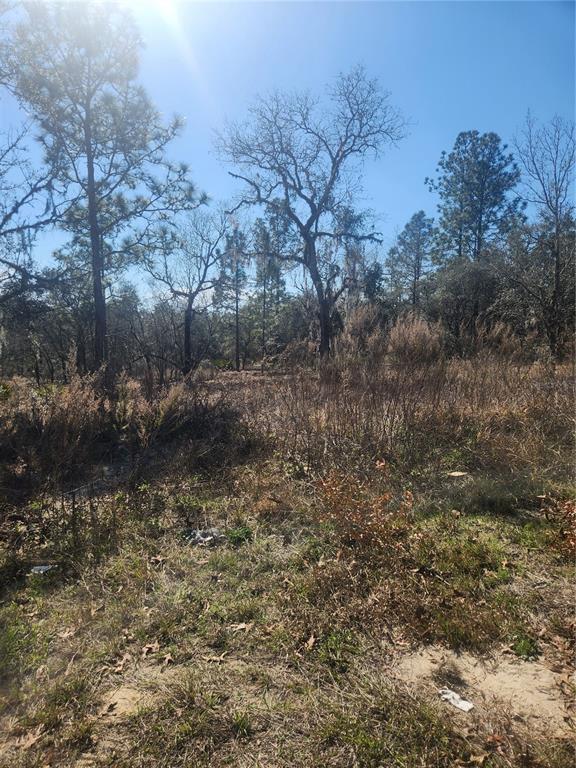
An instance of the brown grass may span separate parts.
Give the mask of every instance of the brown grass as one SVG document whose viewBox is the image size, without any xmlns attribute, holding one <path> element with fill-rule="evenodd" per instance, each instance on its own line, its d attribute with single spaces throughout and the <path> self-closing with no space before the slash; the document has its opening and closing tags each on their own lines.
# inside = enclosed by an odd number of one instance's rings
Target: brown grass
<svg viewBox="0 0 576 768">
<path fill-rule="evenodd" d="M 565 768 L 573 753 L 567 733 L 552 733 L 543 719 L 524 723 L 499 699 L 464 716 L 412 681 L 392 679 L 402 656 L 430 643 L 501 662 L 544 665 L 554 676 L 569 728 L 574 625 L 571 611 L 574 545 L 572 380 L 568 368 L 522 363 L 507 351 L 504 331 L 468 360 L 447 358 L 437 329 L 412 317 L 385 336 L 371 317 L 361 318 L 324 369 L 272 375 L 221 373 L 196 383 L 183 382 L 147 400 L 138 383 L 122 377 L 113 393 L 102 394 L 96 377 L 74 379 L 69 385 L 39 389 L 20 379 L 3 385 L 0 406 L 0 451 L 4 459 L 3 598 L 0 611 L 4 703 L 0 711 L 0 765 L 23 768 L 41 765 L 164 766 L 378 767 L 389 766 L 516 768 Z M 113 467 L 112 481 L 75 500 L 75 522 L 66 492 L 78 470 L 92 483 L 105 461 Z M 193 547 L 181 536 L 185 529 L 217 525 L 224 532 L 224 541 L 214 550 Z M 131 692 L 137 705 L 114 713 L 117 689 Z M 29 576 L 30 566 L 44 561 L 58 566 L 47 576 Z"/>
</svg>

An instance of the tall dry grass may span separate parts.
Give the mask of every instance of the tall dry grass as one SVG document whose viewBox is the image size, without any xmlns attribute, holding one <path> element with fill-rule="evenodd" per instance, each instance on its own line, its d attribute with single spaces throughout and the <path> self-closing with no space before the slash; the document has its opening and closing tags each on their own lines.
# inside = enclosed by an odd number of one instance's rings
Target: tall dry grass
<svg viewBox="0 0 576 768">
<path fill-rule="evenodd" d="M 258 379 L 247 376 L 235 388 L 234 398 L 256 429 L 266 434 L 277 452 L 305 474 L 318 475 L 335 468 L 364 474 L 383 458 L 409 471 L 418 466 L 530 474 L 567 479 L 571 474 L 574 422 L 573 374 L 569 367 L 552 366 L 544 362 L 526 363 L 517 355 L 505 353 L 509 338 L 500 328 L 470 357 L 465 359 L 447 356 L 441 328 L 412 315 L 400 320 L 387 334 L 367 321 L 357 333 L 349 333 L 338 343 L 335 355 L 319 370 L 301 370 L 271 379 Z"/>
<path fill-rule="evenodd" d="M 230 441 L 237 417 L 223 395 L 215 396 L 198 382 L 182 381 L 160 391 L 152 398 L 146 397 L 142 384 L 121 375 L 113 389 L 104 389 L 98 374 L 84 375 L 74 374 L 66 385 L 35 386 L 29 379 L 15 378 L 0 385 L 0 495 L 7 499 L 42 485 L 60 489 L 72 481 L 78 482 L 101 462 L 134 461 L 144 452 L 182 437 L 198 440 Z"/>
</svg>

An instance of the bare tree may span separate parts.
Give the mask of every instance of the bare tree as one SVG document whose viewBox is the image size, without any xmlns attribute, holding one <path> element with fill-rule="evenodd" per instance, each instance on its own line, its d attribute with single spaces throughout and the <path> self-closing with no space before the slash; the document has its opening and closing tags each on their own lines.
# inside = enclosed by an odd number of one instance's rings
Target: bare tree
<svg viewBox="0 0 576 768">
<path fill-rule="evenodd" d="M 528 113 L 523 131 L 514 143 L 523 171 L 523 179 L 526 201 L 537 206 L 542 222 L 541 230 L 550 232 L 547 242 L 553 266 L 552 293 L 546 304 L 545 322 L 552 354 L 556 359 L 562 356 L 561 342 L 562 308 L 566 285 L 571 276 L 571 261 L 566 246 L 573 227 L 574 201 L 572 195 L 576 150 L 574 124 L 556 116 L 547 124 L 539 126 Z M 526 286 L 529 291 L 533 286 Z"/>
<path fill-rule="evenodd" d="M 274 94 L 266 98 L 259 98 L 249 110 L 250 120 L 244 124 L 231 124 L 219 138 L 218 147 L 221 157 L 238 168 L 230 175 L 246 184 L 245 191 L 234 210 L 244 206 L 256 206 L 285 217 L 297 236 L 298 248 L 285 256 L 287 260 L 303 265 L 309 274 L 317 296 L 320 328 L 320 356 L 329 355 L 332 335 L 331 314 L 339 293 L 332 289 L 334 274 L 331 261 L 325 271 L 318 254 L 321 241 L 339 241 L 348 236 L 356 240 L 377 239 L 374 231 L 347 232 L 353 194 L 359 191 L 362 161 L 369 156 L 377 157 L 383 148 L 398 141 L 404 134 L 404 121 L 389 103 L 389 95 L 381 91 L 377 82 L 368 78 L 362 67 L 356 67 L 350 73 L 340 75 L 328 93 L 328 105 L 306 94 Z"/>
<path fill-rule="evenodd" d="M 144 261 L 145 268 L 152 277 L 167 288 L 172 297 L 185 302 L 183 330 L 183 373 L 187 374 L 194 366 L 192 351 L 192 326 L 199 296 L 213 289 L 218 275 L 217 267 L 221 259 L 221 248 L 225 242 L 228 227 L 225 213 L 210 214 L 201 210 L 192 212 L 187 224 L 176 238 L 167 237 L 163 247 L 158 247 L 153 255 L 148 254 Z"/>
</svg>

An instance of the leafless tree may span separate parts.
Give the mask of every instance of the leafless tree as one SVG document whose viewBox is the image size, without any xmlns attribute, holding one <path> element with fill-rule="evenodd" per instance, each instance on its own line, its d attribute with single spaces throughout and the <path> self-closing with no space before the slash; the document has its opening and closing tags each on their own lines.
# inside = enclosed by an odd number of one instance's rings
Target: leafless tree
<svg viewBox="0 0 576 768">
<path fill-rule="evenodd" d="M 546 326 L 552 354 L 556 359 L 562 355 L 561 343 L 562 307 L 566 284 L 571 277 L 569 273 L 573 259 L 568 258 L 565 245 L 570 239 L 569 235 L 572 230 L 574 206 L 573 190 L 576 149 L 574 124 L 556 116 L 547 124 L 539 126 L 529 113 L 523 131 L 515 141 L 516 151 L 522 167 L 526 200 L 537 207 L 542 220 L 542 229 L 549 232 L 548 247 L 551 253 L 553 268 L 552 290 L 546 314 Z M 525 286 L 530 291 L 532 286 Z"/>
<path fill-rule="evenodd" d="M 357 240 L 377 239 L 376 233 L 367 229 L 352 231 L 349 227 L 353 195 L 359 191 L 362 163 L 367 156 L 377 157 L 384 147 L 396 142 L 404 136 L 405 122 L 389 102 L 389 94 L 381 91 L 377 82 L 368 78 L 362 67 L 356 67 L 350 73 L 340 75 L 328 92 L 327 104 L 306 94 L 275 94 L 259 98 L 250 109 L 248 123 L 231 123 L 217 141 L 221 157 L 238 169 L 230 174 L 245 184 L 245 190 L 235 209 L 245 206 L 256 206 L 285 217 L 298 237 L 298 249 L 284 256 L 287 260 L 303 265 L 310 275 L 317 296 L 320 328 L 320 356 L 329 355 L 332 335 L 331 314 L 338 296 L 332 287 L 334 276 L 332 261 L 325 270 L 319 255 L 321 242 L 340 241 L 347 237 Z"/>
<path fill-rule="evenodd" d="M 228 227 L 227 218 L 224 212 L 211 214 L 205 211 L 198 210 L 191 213 L 186 226 L 180 232 L 176 238 L 167 237 L 162 248 L 158 247 L 153 254 L 148 254 L 144 261 L 145 268 L 154 279 L 167 288 L 172 298 L 185 301 L 183 331 L 184 349 L 183 374 L 189 373 L 194 366 L 192 351 L 192 325 L 199 298 L 214 288 L 217 277 L 217 267 L 221 258 L 221 249 L 224 244 Z"/>
</svg>

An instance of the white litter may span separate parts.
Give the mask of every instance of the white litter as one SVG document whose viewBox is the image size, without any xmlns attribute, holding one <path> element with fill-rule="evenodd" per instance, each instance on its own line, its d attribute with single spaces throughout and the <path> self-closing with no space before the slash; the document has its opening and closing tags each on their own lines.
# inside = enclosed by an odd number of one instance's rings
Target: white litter
<svg viewBox="0 0 576 768">
<path fill-rule="evenodd" d="M 443 688 L 438 691 L 441 699 L 450 703 L 457 708 L 465 712 L 467 712 L 474 708 L 474 705 L 470 702 L 462 698 L 455 692 L 447 688 Z"/>
<path fill-rule="evenodd" d="M 53 565 L 41 565 L 39 566 L 35 566 L 31 568 L 30 574 L 38 575 L 42 575 L 50 571 L 56 567 Z"/>
</svg>

